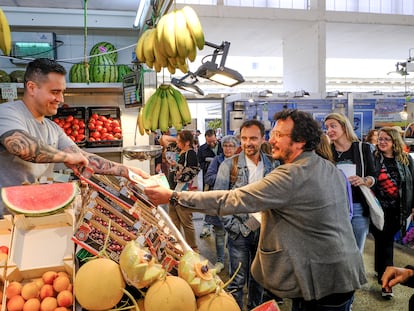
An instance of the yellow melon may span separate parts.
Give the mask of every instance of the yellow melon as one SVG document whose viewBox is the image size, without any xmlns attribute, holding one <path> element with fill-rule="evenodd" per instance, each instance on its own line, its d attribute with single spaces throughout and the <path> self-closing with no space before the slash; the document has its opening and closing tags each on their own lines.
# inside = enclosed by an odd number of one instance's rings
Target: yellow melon
<svg viewBox="0 0 414 311">
<path fill-rule="evenodd" d="M 240 308 L 237 303 L 233 296 L 229 294 L 223 290 L 221 290 L 217 293 L 211 293 L 198 298 L 197 301 L 197 311 L 240 311 Z"/>
<path fill-rule="evenodd" d="M 187 282 L 180 277 L 172 276 L 166 276 L 166 277 L 157 281 L 150 286 L 145 296 L 144 305 L 146 311 L 179 311 L 177 310 L 193 311 L 197 311 L 196 300 L 193 291 Z"/>
<path fill-rule="evenodd" d="M 85 309 L 93 311 L 105 310 L 113 308 L 115 305 L 119 303 L 124 293 L 125 283 L 119 265 L 112 260 L 105 258 L 99 258 L 88 261 L 80 267 L 75 276 L 74 289 L 76 299 L 80 305 Z"/>
</svg>

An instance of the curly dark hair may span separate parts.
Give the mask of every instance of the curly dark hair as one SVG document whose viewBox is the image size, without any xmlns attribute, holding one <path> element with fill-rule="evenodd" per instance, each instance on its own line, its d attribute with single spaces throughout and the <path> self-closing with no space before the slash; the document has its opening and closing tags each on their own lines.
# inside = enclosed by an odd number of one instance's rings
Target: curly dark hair
<svg viewBox="0 0 414 311">
<path fill-rule="evenodd" d="M 28 81 L 33 81 L 38 83 L 42 83 L 47 80 L 47 75 L 50 73 L 58 73 L 56 74 L 66 75 L 67 71 L 64 67 L 55 61 L 50 59 L 44 58 L 39 58 L 32 61 L 27 65 L 24 77 L 24 82 L 25 86 Z"/>
<path fill-rule="evenodd" d="M 285 120 L 289 118 L 293 119 L 294 125 L 291 135 L 291 140 L 295 142 L 305 142 L 304 151 L 310 151 L 315 150 L 318 145 L 319 145 L 322 133 L 323 133 L 318 122 L 313 119 L 312 115 L 306 112 L 295 109 L 286 109 L 276 113 L 274 116 L 274 120 Z"/>
</svg>

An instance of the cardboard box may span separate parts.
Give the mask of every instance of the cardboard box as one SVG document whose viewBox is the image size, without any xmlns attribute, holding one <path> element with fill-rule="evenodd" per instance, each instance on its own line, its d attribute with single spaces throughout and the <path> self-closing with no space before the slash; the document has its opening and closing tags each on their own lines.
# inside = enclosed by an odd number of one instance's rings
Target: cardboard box
<svg viewBox="0 0 414 311">
<path fill-rule="evenodd" d="M 23 273 L 43 268 L 60 267 L 64 266 L 64 262 L 69 260 L 73 262 L 74 254 L 74 245 L 72 241 L 74 217 L 72 210 L 66 209 L 64 212 L 48 216 L 40 217 L 27 217 L 23 215 L 15 215 L 14 220 L 11 248 L 8 261 L 6 278 L 10 276 L 11 266 Z"/>
<path fill-rule="evenodd" d="M 74 245 L 71 239 L 73 232 L 74 218 L 72 209 L 66 209 L 64 212 L 42 217 L 27 217 L 23 215 L 16 215 L 13 219 L 13 226 L 11 236 L 11 246 L 8 260 L 4 275 L 4 285 L 2 310 L 7 311 L 5 290 L 10 283 L 14 281 L 20 282 L 22 285 L 40 279 L 46 271 L 67 272 L 73 285 L 75 267 L 74 260 Z M 75 310 L 75 302 L 72 309 Z"/>
</svg>

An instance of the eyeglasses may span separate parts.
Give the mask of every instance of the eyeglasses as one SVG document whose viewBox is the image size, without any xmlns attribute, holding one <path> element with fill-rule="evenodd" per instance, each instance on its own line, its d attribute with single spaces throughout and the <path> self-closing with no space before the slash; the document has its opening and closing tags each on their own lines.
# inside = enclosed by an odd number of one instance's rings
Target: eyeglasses
<svg viewBox="0 0 414 311">
<path fill-rule="evenodd" d="M 233 145 L 229 145 L 225 144 L 224 143 L 223 148 L 234 148 L 237 146 Z"/>
<path fill-rule="evenodd" d="M 287 136 L 289 137 L 292 135 L 288 133 L 281 133 L 278 131 L 271 131 L 270 133 L 270 137 L 273 138 L 279 139 L 279 138 Z"/>
<path fill-rule="evenodd" d="M 391 138 L 387 138 L 382 137 L 378 138 L 378 141 L 381 142 L 392 142 L 392 139 Z"/>
</svg>

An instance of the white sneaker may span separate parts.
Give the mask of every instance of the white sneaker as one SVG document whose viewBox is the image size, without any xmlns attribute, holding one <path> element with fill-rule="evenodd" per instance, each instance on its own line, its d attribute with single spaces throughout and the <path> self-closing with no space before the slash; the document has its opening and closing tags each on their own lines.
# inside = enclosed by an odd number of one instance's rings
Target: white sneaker
<svg viewBox="0 0 414 311">
<path fill-rule="evenodd" d="M 224 264 L 221 262 L 217 262 L 214 267 L 216 271 L 216 273 L 220 273 L 224 267 Z"/>
</svg>

